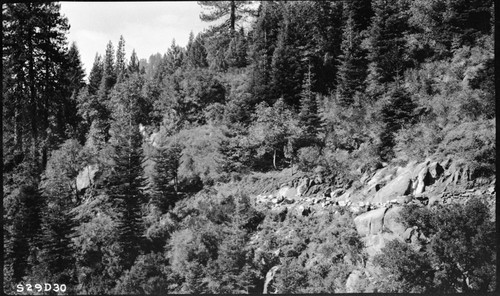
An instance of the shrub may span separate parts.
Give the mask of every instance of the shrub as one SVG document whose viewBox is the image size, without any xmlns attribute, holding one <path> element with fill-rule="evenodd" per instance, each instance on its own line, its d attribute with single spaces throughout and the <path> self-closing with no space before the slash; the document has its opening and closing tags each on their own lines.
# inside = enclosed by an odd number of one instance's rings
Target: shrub
<svg viewBox="0 0 500 296">
<path fill-rule="evenodd" d="M 299 149 L 297 154 L 298 160 L 298 165 L 299 169 L 304 171 L 309 172 L 313 169 L 318 165 L 320 165 L 322 161 L 321 153 L 319 147 L 314 146 L 310 146 L 308 147 L 304 147 Z"/>
<path fill-rule="evenodd" d="M 453 155 L 465 160 L 471 169 L 473 176 L 492 176 L 496 171 L 495 165 L 496 161 L 496 136 L 495 121 L 494 120 L 485 120 L 473 122 L 466 122 L 456 126 L 449 126 L 443 131 L 444 137 L 438 148 L 438 152 L 447 155 Z"/>
<path fill-rule="evenodd" d="M 420 122 L 412 126 L 405 127 L 398 131 L 395 136 L 395 147 L 394 149 L 396 157 L 399 160 L 408 161 L 416 158 L 419 159 L 424 159 L 433 154 L 437 148 L 442 139 L 442 135 L 441 130 L 436 123 L 431 121 L 432 122 Z"/>
<path fill-rule="evenodd" d="M 422 252 L 417 252 L 408 245 L 396 240 L 389 243 L 382 250 L 382 254 L 376 257 L 375 262 L 383 269 L 385 278 L 389 280 L 384 288 L 388 292 L 439 292 L 443 293 L 470 292 L 490 292 L 495 290 L 495 272 L 496 252 L 495 225 L 491 218 L 490 211 L 487 204 L 476 198 L 470 200 L 464 205 L 456 203 L 445 206 L 431 208 L 411 206 L 405 207 L 402 216 L 404 223 L 408 226 L 416 226 L 430 241 L 426 249 Z"/>
</svg>

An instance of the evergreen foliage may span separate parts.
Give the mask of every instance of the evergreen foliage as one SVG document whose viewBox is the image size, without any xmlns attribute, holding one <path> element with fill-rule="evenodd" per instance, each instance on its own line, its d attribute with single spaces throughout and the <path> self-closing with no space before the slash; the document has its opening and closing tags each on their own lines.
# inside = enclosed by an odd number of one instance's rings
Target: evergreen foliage
<svg viewBox="0 0 500 296">
<path fill-rule="evenodd" d="M 386 164 L 397 165 L 421 159 L 456 158 L 470 180 L 467 187 L 493 182 L 496 174 L 494 15 L 494 1 L 442 0 L 357 0 L 345 1 L 201 1 L 201 19 L 213 25 L 202 33 L 190 33 L 186 47 L 173 42 L 162 51 L 142 60 L 134 50 L 127 57 L 124 36 L 120 36 L 115 49 L 111 41 L 95 57 L 87 81 L 77 45 L 67 43 L 69 21 L 61 13 L 59 3 L 9 3 L 2 5 L 2 103 L 4 219 L 4 293 L 13 294 L 17 284 L 30 281 L 66 284 L 70 294 L 261 293 L 264 288 L 281 293 L 347 293 L 347 278 L 371 264 L 380 275 L 375 279 L 360 274 L 356 289 L 369 291 L 376 282 L 380 292 L 484 293 L 495 290 L 495 231 L 490 211 L 483 202 L 471 199 L 466 205 L 452 204 L 429 207 L 406 207 L 403 211 L 404 225 L 416 228 L 427 241 L 421 249 L 400 241 L 388 242 L 380 255 L 368 262 L 352 216 L 339 207 L 337 212 L 306 216 L 302 213 L 260 211 L 254 204 L 254 195 L 272 191 L 301 176 L 317 174 L 314 182 L 355 190 L 364 177 Z M 276 209 L 291 201 L 277 198 Z M 266 284 L 266 275 L 273 270 L 274 279 Z"/>
<path fill-rule="evenodd" d="M 392 292 L 420 292 L 463 293 L 492 291 L 496 288 L 494 268 L 496 257 L 494 234 L 495 230 L 494 223 L 490 218 L 490 212 L 486 204 L 477 199 L 471 199 L 464 205 L 454 204 L 432 209 L 413 207 L 407 207 L 403 215 L 403 220 L 406 225 L 417 226 L 430 241 L 427 248 L 424 252 L 417 252 L 410 247 L 398 241 L 393 241 L 385 247 L 376 262 L 387 272 L 387 279 L 385 289 Z"/>
</svg>

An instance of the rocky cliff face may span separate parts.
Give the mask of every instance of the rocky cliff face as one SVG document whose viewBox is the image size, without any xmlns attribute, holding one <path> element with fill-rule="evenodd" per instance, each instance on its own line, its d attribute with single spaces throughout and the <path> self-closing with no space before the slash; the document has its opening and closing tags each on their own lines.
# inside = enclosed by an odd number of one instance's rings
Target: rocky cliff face
<svg viewBox="0 0 500 296">
<path fill-rule="evenodd" d="M 465 203 L 472 197 L 480 197 L 491 206 L 493 217 L 495 217 L 495 180 L 472 178 L 470 168 L 451 158 L 439 161 L 411 162 L 404 166 L 387 166 L 373 172 L 364 174 L 360 179 L 361 187 L 334 186 L 321 175 L 302 176 L 283 185 L 271 192 L 264 192 L 254 197 L 256 208 L 269 211 L 282 221 L 289 215 L 306 216 L 321 215 L 343 211 L 349 211 L 355 216 L 354 221 L 356 229 L 363 242 L 369 259 L 352 272 L 346 284 L 346 292 L 363 292 L 356 290 L 360 281 L 370 280 L 377 271 L 372 264 L 373 257 L 380 252 L 387 242 L 396 239 L 411 244 L 418 249 L 427 243 L 428 239 L 416 228 L 406 228 L 399 220 L 400 213 L 405 204 L 415 204 L 419 206 L 433 207 L 439 204 L 457 203 Z M 269 270 L 266 283 L 271 282 L 277 268 Z M 372 288 L 377 285 L 372 283 Z"/>
</svg>

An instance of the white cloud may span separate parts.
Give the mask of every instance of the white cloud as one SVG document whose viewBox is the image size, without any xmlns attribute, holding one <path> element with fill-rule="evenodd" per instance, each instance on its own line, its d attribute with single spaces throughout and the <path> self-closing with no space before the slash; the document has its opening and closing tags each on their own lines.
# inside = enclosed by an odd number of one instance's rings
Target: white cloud
<svg viewBox="0 0 500 296">
<path fill-rule="evenodd" d="M 124 36 L 127 59 L 134 48 L 140 58 L 149 58 L 149 56 L 158 52 L 165 53 L 170 46 L 173 38 L 180 46 L 186 46 L 190 31 L 198 33 L 211 24 L 204 23 L 198 18 L 202 8 L 195 2 L 61 2 L 61 11 L 68 19 L 71 27 L 68 37 L 69 42 L 75 41 L 79 49 L 82 61 L 88 75 L 92 66 L 96 53 L 103 55 L 107 44 L 111 40 L 116 50 L 120 35 Z"/>
</svg>

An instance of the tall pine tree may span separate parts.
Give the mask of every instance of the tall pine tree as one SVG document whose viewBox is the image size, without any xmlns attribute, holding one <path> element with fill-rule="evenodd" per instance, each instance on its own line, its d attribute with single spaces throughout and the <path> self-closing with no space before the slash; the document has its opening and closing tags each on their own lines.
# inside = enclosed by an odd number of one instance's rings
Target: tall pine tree
<svg viewBox="0 0 500 296">
<path fill-rule="evenodd" d="M 141 108 L 139 103 L 142 101 L 141 92 L 143 81 L 137 74 L 118 84 L 111 95 L 111 101 L 113 105 L 112 121 L 110 131 L 111 135 L 110 144 L 112 164 L 107 180 L 107 186 L 103 189 L 115 204 L 120 214 L 118 225 L 118 242 L 122 249 L 120 256 L 121 263 L 124 269 L 130 268 L 139 253 L 142 243 L 143 227 L 141 217 L 141 206 L 145 199 L 143 191 L 144 182 L 142 165 L 143 159 L 142 142 L 142 135 L 139 130 Z"/>
<path fill-rule="evenodd" d="M 66 33 L 69 28 L 68 21 L 60 13 L 60 4 L 54 3 L 9 3 L 2 6 L 3 26 L 3 68 L 5 72 L 3 86 L 3 106 L 5 114 L 3 120 L 4 132 L 4 143 L 8 143 L 4 150 L 8 156 L 4 158 L 13 167 L 19 165 L 21 159 L 32 162 L 30 167 L 35 169 L 22 173 L 27 176 L 31 174 L 38 174 L 43 171 L 50 149 L 53 149 L 61 135 L 55 134 L 54 130 L 65 130 L 54 125 L 62 124 L 55 121 L 63 105 L 70 102 L 69 98 L 65 98 L 67 85 L 61 82 L 60 77 L 69 74 L 63 72 L 63 65 L 68 62 L 66 55 Z"/>
<path fill-rule="evenodd" d="M 337 89 L 340 101 L 344 106 L 350 105 L 354 102 L 353 98 L 356 92 L 363 92 L 365 88 L 365 81 L 367 74 L 367 65 L 368 67 L 367 52 L 362 47 L 362 30 L 366 29 L 367 24 L 369 19 L 370 7 L 363 7 L 363 3 L 367 3 L 367 1 L 352 1 L 348 2 L 344 2 L 344 15 L 345 23 L 343 29 L 342 43 L 341 46 L 342 53 L 340 57 L 340 63 L 337 80 L 338 84 Z"/>
<path fill-rule="evenodd" d="M 405 35 L 409 30 L 408 20 L 409 2 L 406 0 L 402 1 L 390 0 L 374 0 L 373 3 L 374 16 L 373 16 L 368 39 L 370 44 L 368 49 L 369 69 L 369 73 L 367 79 L 367 86 L 369 91 L 374 95 L 378 95 L 383 92 L 388 83 L 402 79 L 403 74 L 406 68 L 409 67 L 407 56 Z"/>
<path fill-rule="evenodd" d="M 316 98 L 316 94 L 312 90 L 312 86 L 314 77 L 311 71 L 311 67 L 309 64 L 309 69 L 304 78 L 301 95 L 300 106 L 299 119 L 301 126 L 303 130 L 303 138 L 309 145 L 313 144 L 316 140 L 317 135 L 320 124 L 318 112 L 318 108 Z"/>
</svg>

